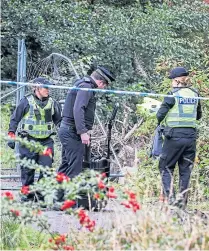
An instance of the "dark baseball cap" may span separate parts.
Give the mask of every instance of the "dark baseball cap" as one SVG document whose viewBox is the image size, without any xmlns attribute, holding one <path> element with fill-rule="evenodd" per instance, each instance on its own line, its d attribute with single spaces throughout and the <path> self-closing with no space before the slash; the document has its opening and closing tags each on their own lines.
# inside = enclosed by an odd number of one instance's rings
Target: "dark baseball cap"
<svg viewBox="0 0 209 251">
<path fill-rule="evenodd" d="M 36 83 L 41 85 L 54 85 L 54 83 L 50 81 L 43 77 L 37 77 L 39 78 L 35 78 L 33 81 L 33 83 Z M 43 88 L 48 88 L 46 87 L 48 86 L 44 87 L 46 86 L 43 86 Z"/>
</svg>

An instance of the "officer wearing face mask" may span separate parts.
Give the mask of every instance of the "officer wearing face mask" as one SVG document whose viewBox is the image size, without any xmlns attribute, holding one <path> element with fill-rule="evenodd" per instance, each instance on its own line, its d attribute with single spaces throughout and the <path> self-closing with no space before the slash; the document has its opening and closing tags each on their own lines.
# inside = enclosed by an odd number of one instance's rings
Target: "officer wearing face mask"
<svg viewBox="0 0 209 251">
<path fill-rule="evenodd" d="M 162 179 L 163 189 L 165 199 L 169 201 L 170 204 L 173 204 L 175 200 L 175 196 L 173 186 L 173 174 L 177 162 L 179 167 L 179 191 L 182 195 L 182 201 L 181 199 L 180 204 L 184 209 L 187 202 L 189 182 L 194 162 L 196 151 L 196 137 L 197 133 L 196 128 L 196 122 L 201 118 L 202 114 L 200 100 L 194 98 L 199 96 L 198 92 L 189 84 L 188 71 L 183 67 L 176 67 L 170 71 L 170 78 L 172 82 L 172 90 L 171 94 L 175 97 L 165 97 L 161 106 L 157 113 L 157 117 L 158 123 L 165 126 L 164 131 L 165 139 L 161 156 L 160 155 L 159 167 Z M 185 98 L 179 98 L 175 96 L 188 96 Z"/>
<path fill-rule="evenodd" d="M 43 146 L 49 148 L 52 154 L 52 157 L 48 156 L 45 156 L 35 152 L 31 152 L 28 148 L 20 144 L 19 149 L 20 159 L 26 158 L 31 160 L 35 160 L 36 163 L 43 166 L 52 167 L 53 158 L 54 150 L 54 142 L 51 136 L 55 134 L 55 126 L 59 124 L 61 120 L 61 108 L 58 102 L 57 102 L 49 96 L 49 88 L 40 85 L 52 85 L 52 83 L 46 79 L 42 77 L 38 77 L 32 82 L 38 85 L 33 88 L 33 93 L 30 94 L 24 97 L 16 108 L 11 117 L 9 126 L 8 135 L 12 138 L 14 137 L 17 130 L 20 136 L 34 142 L 34 143 L 39 142 Z M 35 169 L 31 169 L 26 166 L 21 166 L 21 178 L 22 186 L 31 186 L 34 182 Z M 27 201 L 34 198 L 30 194 L 26 197 L 22 197 L 22 201 Z M 15 141 L 11 141 L 8 144 L 13 150 L 15 146 Z M 39 176 L 39 181 L 43 176 L 42 171 Z"/>
</svg>

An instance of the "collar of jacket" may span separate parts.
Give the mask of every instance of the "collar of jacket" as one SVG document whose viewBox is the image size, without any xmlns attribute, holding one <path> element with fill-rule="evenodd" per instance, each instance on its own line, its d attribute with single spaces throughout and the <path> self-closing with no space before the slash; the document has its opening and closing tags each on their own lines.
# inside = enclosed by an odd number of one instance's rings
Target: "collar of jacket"
<svg viewBox="0 0 209 251">
<path fill-rule="evenodd" d="M 34 93 L 33 96 L 35 100 L 36 104 L 42 108 L 45 107 L 48 102 L 49 98 L 49 96 L 47 97 L 43 97 L 45 98 L 39 99 Z"/>
</svg>

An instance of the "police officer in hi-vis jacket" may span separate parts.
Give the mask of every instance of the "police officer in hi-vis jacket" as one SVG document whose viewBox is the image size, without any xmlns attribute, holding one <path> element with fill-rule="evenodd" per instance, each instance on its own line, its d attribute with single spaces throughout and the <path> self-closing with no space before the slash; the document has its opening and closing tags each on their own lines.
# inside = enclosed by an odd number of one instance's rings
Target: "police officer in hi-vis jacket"
<svg viewBox="0 0 209 251">
<path fill-rule="evenodd" d="M 57 102 L 49 96 L 49 88 L 41 85 L 52 85 L 52 83 L 46 79 L 42 77 L 38 77 L 32 82 L 38 85 L 33 88 L 34 92 L 24 97 L 16 108 L 14 112 L 11 117 L 9 127 L 8 134 L 12 139 L 18 129 L 18 134 L 22 137 L 26 138 L 30 141 L 37 142 L 46 147 L 50 149 L 52 157 L 37 153 L 32 151 L 23 145 L 19 144 L 19 149 L 20 159 L 26 158 L 31 160 L 35 160 L 36 163 L 45 166 L 50 167 L 52 166 L 54 150 L 54 142 L 51 136 L 55 134 L 55 126 L 59 124 L 61 120 L 61 108 L 58 102 Z M 21 178 L 22 186 L 28 186 L 34 184 L 35 169 L 32 169 L 26 166 L 21 166 Z M 21 201 L 27 201 L 33 199 L 33 195 L 29 194 L 28 196 L 23 196 Z M 10 148 L 14 149 L 15 145 L 15 141 L 10 141 L 8 144 Z M 39 180 L 43 177 L 43 173 L 40 171 Z"/>
<path fill-rule="evenodd" d="M 202 114 L 200 100 L 194 98 L 198 96 L 198 92 L 188 84 L 188 71 L 183 67 L 176 67 L 170 71 L 170 75 L 169 77 L 172 81 L 172 90 L 171 94 L 175 97 L 165 97 L 163 102 L 157 113 L 158 123 L 165 126 L 164 131 L 164 136 L 165 136 L 163 148 L 159 163 L 159 167 L 162 179 L 164 197 L 168 200 L 170 204 L 173 204 L 175 200 L 175 196 L 173 186 L 173 174 L 175 166 L 178 162 L 179 170 L 179 191 L 182 196 L 180 202 L 181 207 L 185 208 L 187 202 L 189 182 L 195 158 L 196 150 L 196 138 L 197 134 L 196 127 L 196 122 L 201 118 Z M 188 96 L 185 98 L 181 97 L 183 96 Z M 181 96 L 179 98 L 175 96 Z"/>
</svg>

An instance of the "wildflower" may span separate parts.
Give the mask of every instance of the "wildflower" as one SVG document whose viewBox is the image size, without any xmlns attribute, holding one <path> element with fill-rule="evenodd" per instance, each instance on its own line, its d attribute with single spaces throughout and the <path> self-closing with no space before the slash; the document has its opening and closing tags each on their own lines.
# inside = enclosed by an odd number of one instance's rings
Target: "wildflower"
<svg viewBox="0 0 209 251">
<path fill-rule="evenodd" d="M 87 228 L 88 230 L 92 232 L 94 229 L 96 223 L 95 222 L 95 221 L 90 220 L 89 216 L 86 213 L 83 209 L 80 209 L 78 212 L 78 216 L 80 220 L 80 224 Z"/>
<path fill-rule="evenodd" d="M 56 177 L 56 180 L 59 182 L 68 181 L 71 179 L 63 173 L 58 173 Z"/>
<path fill-rule="evenodd" d="M 29 186 L 23 186 L 21 189 L 21 193 L 25 195 L 28 195 L 30 193 L 29 188 Z"/>
<path fill-rule="evenodd" d="M 104 182 L 100 180 L 98 183 L 98 188 L 100 189 L 104 189 L 106 187 L 104 183 L 102 183 Z"/>
<path fill-rule="evenodd" d="M 95 221 L 92 221 L 89 219 L 90 220 L 86 226 L 85 227 L 91 232 L 93 232 L 94 229 L 96 224 Z"/>
<path fill-rule="evenodd" d="M 9 200 L 13 200 L 14 198 L 13 194 L 10 192 L 8 191 L 2 194 L 4 196 Z"/>
<path fill-rule="evenodd" d="M 96 199 L 100 199 L 100 195 L 101 194 L 98 193 L 94 194 L 93 198 L 94 197 Z"/>
<path fill-rule="evenodd" d="M 136 201 L 132 201 L 134 200 L 130 201 L 129 202 L 129 203 L 131 206 L 134 212 L 136 212 L 136 211 L 141 209 L 141 208 L 138 202 Z"/>
<path fill-rule="evenodd" d="M 63 250 L 68 250 L 72 251 L 75 250 L 73 246 L 69 246 L 65 245 L 67 246 L 63 246 Z"/>
<path fill-rule="evenodd" d="M 125 206 L 127 208 L 131 208 L 131 205 L 127 202 L 129 201 L 123 201 L 125 202 L 121 202 L 121 205 Z"/>
<path fill-rule="evenodd" d="M 108 191 L 109 189 L 109 192 L 113 193 L 115 190 L 115 188 L 113 187 L 109 187 Z"/>
<path fill-rule="evenodd" d="M 103 179 L 107 177 L 106 173 L 105 172 L 101 174 L 101 176 Z"/>
<path fill-rule="evenodd" d="M 117 198 L 117 195 L 114 193 L 115 189 L 114 187 L 109 187 L 107 194 L 106 194 L 108 198 Z"/>
<path fill-rule="evenodd" d="M 106 194 L 108 198 L 117 198 L 117 195 L 115 193 L 107 192 L 107 194 Z"/>
<path fill-rule="evenodd" d="M 52 149 L 51 148 L 47 148 L 43 151 L 43 155 L 46 156 L 50 156 L 51 158 L 52 154 Z"/>
<path fill-rule="evenodd" d="M 65 210 L 69 208 L 70 208 L 76 204 L 76 202 L 72 200 L 67 200 L 65 201 L 64 202 L 62 206 L 61 205 L 61 210 Z"/>
<path fill-rule="evenodd" d="M 43 212 L 39 209 L 37 210 L 35 210 L 32 212 L 34 216 L 41 215 L 42 213 Z"/>
<path fill-rule="evenodd" d="M 54 240 L 56 245 L 60 245 L 61 243 L 65 243 L 66 241 L 66 235 L 59 235 L 55 237 Z"/>
<path fill-rule="evenodd" d="M 125 192 L 129 195 L 129 198 L 135 200 L 136 198 L 136 194 L 130 191 Z"/>
<path fill-rule="evenodd" d="M 12 212 L 14 216 L 18 217 L 19 215 L 20 217 L 20 212 L 17 210 L 11 209 L 10 212 Z"/>
<path fill-rule="evenodd" d="M 138 209 L 139 211 L 141 208 L 140 204 L 137 202 L 136 198 L 136 194 L 130 191 L 126 191 L 126 193 L 127 193 L 129 197 L 128 201 L 125 201 L 120 204 L 123 205 L 127 208 L 131 208 L 135 213 Z"/>
</svg>

